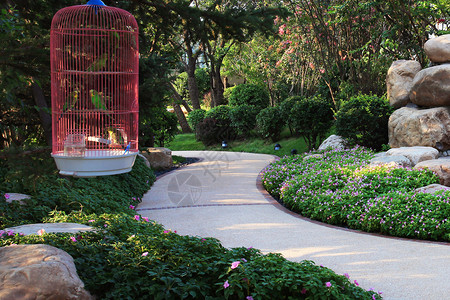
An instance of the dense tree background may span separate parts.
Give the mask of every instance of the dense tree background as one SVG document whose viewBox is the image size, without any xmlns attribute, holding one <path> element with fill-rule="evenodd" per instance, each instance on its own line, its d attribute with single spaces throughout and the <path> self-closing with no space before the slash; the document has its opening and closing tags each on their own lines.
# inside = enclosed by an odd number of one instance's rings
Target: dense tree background
<svg viewBox="0 0 450 300">
<path fill-rule="evenodd" d="M 449 0 L 416 1 L 402 0 L 379 1 L 375 0 L 291 0 L 287 1 L 187 0 L 150 0 L 110 1 L 104 0 L 105 4 L 129 10 L 136 18 L 140 27 L 140 99 L 141 145 L 162 144 L 176 132 L 175 115 L 183 132 L 191 131 L 181 108 L 188 111 L 201 107 L 204 91 L 204 82 L 199 84 L 195 74 L 198 68 L 206 68 L 211 106 L 225 104 L 223 76 L 237 76 L 268 90 L 273 106 L 292 95 L 308 96 L 320 93 L 330 100 L 337 110 L 340 101 L 360 92 L 381 95 L 385 92 L 385 73 L 394 59 L 417 59 L 424 67 L 429 63 L 421 47 L 431 34 L 443 34 L 449 24 Z M 78 0 L 8 0 L 1 3 L 0 18 L 0 148 L 29 146 L 51 144 L 49 49 L 49 35 L 51 20 L 56 11 L 67 6 L 86 3 Z M 186 86 L 181 88 L 177 84 L 177 74 L 186 73 Z M 166 107 L 171 106 L 176 114 L 168 113 Z"/>
</svg>

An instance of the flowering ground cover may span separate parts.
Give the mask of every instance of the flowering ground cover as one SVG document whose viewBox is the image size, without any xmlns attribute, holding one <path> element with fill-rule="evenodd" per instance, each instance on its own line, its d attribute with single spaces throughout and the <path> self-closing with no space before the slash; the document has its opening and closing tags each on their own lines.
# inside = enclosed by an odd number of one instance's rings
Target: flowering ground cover
<svg viewBox="0 0 450 300">
<path fill-rule="evenodd" d="M 263 170 L 262 177 L 264 187 L 286 207 L 304 216 L 330 224 L 366 231 L 401 237 L 424 239 L 442 241 L 450 241 L 450 192 L 439 192 L 435 195 L 415 191 L 415 189 L 434 183 L 440 183 L 438 177 L 430 171 L 398 167 L 379 166 L 375 167 L 367 165 L 373 156 L 373 152 L 361 147 L 348 150 L 338 151 L 332 150 L 323 152 L 321 157 L 308 153 L 291 157 L 286 157 L 272 164 Z"/>
<path fill-rule="evenodd" d="M 52 159 L 48 153 L 27 158 L 0 160 L 0 247 L 22 244 L 48 244 L 68 252 L 74 259 L 77 271 L 87 290 L 98 299 L 282 299 L 381 299 L 381 295 L 373 291 L 367 291 L 359 287 L 357 282 L 349 280 L 349 274 L 339 275 L 328 268 L 306 261 L 298 263 L 289 261 L 278 254 L 265 255 L 253 248 L 224 248 L 217 239 L 180 235 L 138 214 L 135 209 L 144 193 L 149 189 L 155 178 L 151 170 L 138 157 L 131 173 L 95 178 L 59 178 Z M 26 236 L 4 229 L 16 225 L 41 222 L 74 222 L 95 227 L 95 231 L 80 234 L 62 233 L 47 233 L 42 229 L 34 235 Z M 31 199 L 25 199 L 25 205 L 7 203 L 8 191 L 31 194 Z"/>
</svg>

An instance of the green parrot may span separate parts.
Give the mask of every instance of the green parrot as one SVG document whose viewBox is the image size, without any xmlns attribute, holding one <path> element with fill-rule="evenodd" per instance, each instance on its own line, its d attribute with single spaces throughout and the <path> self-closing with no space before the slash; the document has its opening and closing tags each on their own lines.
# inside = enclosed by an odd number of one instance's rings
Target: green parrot
<svg viewBox="0 0 450 300">
<path fill-rule="evenodd" d="M 107 129 L 106 127 L 107 139 L 110 140 L 112 145 L 118 145 L 123 146 L 126 142 L 126 135 L 123 129 L 121 129 L 113 127 L 108 127 Z"/>
<path fill-rule="evenodd" d="M 108 55 L 107 53 L 103 53 L 102 55 L 93 62 L 92 63 L 86 70 L 86 71 L 91 72 L 97 72 L 104 68 L 108 59 Z"/>
<path fill-rule="evenodd" d="M 78 101 L 79 99 L 79 94 L 80 94 L 78 89 L 75 89 L 74 91 L 69 94 L 66 98 L 66 100 L 62 108 L 62 111 L 58 121 L 62 118 L 65 113 L 73 109 Z"/>
<path fill-rule="evenodd" d="M 102 92 L 98 92 L 92 89 L 89 91 L 90 93 L 91 100 L 94 105 L 96 109 L 103 110 L 108 110 L 104 101 L 106 97 L 104 97 Z"/>
</svg>

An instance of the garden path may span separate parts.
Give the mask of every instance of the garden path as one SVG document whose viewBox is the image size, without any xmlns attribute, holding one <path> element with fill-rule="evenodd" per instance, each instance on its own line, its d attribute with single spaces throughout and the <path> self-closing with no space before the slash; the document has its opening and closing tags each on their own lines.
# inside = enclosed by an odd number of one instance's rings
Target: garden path
<svg viewBox="0 0 450 300">
<path fill-rule="evenodd" d="M 312 260 L 317 264 L 330 268 L 339 274 L 349 273 L 352 281 L 357 280 L 361 287 L 383 292 L 382 296 L 386 299 L 450 299 L 450 245 L 384 237 L 347 230 L 331 226 L 326 226 L 292 214 L 275 201 L 262 190 L 258 177 L 261 170 L 274 160 L 273 156 L 261 154 L 203 151 L 177 151 L 172 154 L 187 157 L 200 157 L 201 161 L 166 174 L 158 179 L 153 187 L 144 197 L 137 209 L 142 216 L 147 216 L 179 234 L 207 237 L 214 237 L 220 240 L 225 247 L 254 247 L 266 252 L 278 252 L 291 261 Z"/>
</svg>

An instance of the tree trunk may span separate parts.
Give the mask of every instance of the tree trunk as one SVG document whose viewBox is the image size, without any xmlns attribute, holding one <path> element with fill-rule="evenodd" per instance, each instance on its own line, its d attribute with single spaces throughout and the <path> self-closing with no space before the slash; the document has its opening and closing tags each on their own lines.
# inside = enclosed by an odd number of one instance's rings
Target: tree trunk
<svg viewBox="0 0 450 300">
<path fill-rule="evenodd" d="M 52 147 L 52 120 L 51 116 L 48 112 L 48 108 L 46 100 L 42 90 L 38 83 L 35 80 L 32 85 L 32 91 L 35 102 L 38 108 L 39 115 L 41 120 L 42 127 L 44 131 L 44 134 L 47 144 Z"/>
<path fill-rule="evenodd" d="M 191 133 L 192 131 L 181 108 L 179 104 L 180 103 L 182 103 L 182 99 L 181 97 L 172 85 L 173 84 L 167 83 L 167 85 L 169 89 L 172 93 L 174 101 L 173 102 L 173 106 L 183 133 Z"/>
<path fill-rule="evenodd" d="M 186 52 L 188 61 L 186 65 L 185 65 L 188 78 L 188 86 L 189 96 L 194 109 L 200 109 L 199 92 L 198 85 L 195 76 L 196 64 L 198 57 L 199 52 L 194 55 L 191 43 L 190 34 L 188 31 L 185 31 L 185 40 Z"/>
<path fill-rule="evenodd" d="M 221 79 L 220 68 L 220 66 L 214 65 L 211 62 L 211 71 L 212 91 L 211 95 L 212 97 L 212 102 L 214 107 L 217 106 L 225 104 L 223 93 L 224 93 L 224 88 L 223 83 Z"/>
</svg>

